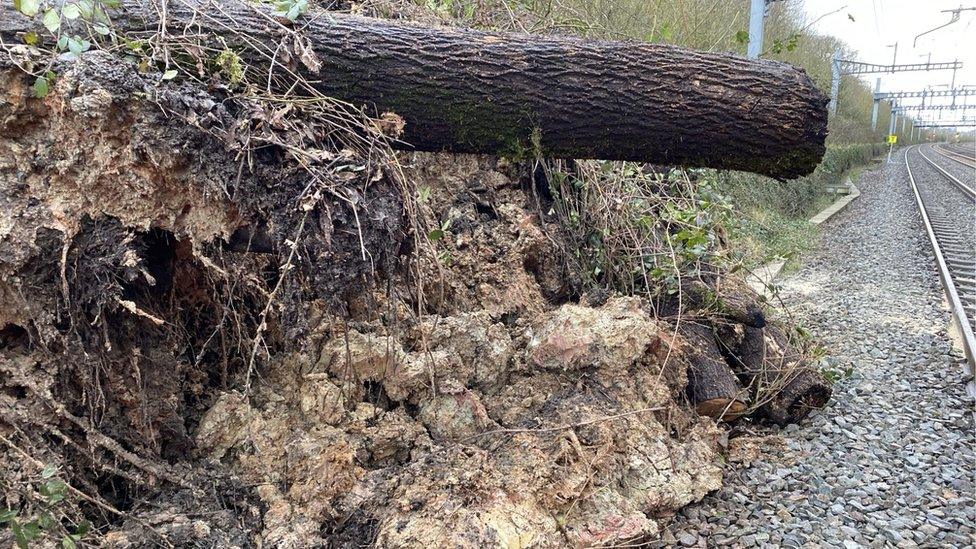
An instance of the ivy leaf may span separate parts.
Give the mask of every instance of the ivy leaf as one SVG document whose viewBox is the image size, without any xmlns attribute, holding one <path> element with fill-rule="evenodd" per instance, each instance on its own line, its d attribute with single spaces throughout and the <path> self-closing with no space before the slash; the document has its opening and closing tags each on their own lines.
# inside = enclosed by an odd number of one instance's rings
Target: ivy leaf
<svg viewBox="0 0 976 549">
<path fill-rule="evenodd" d="M 178 74 L 176 70 L 175 69 L 172 69 L 165 71 L 162 76 L 162 80 L 170 80 L 174 79 L 177 75 Z"/>
<path fill-rule="evenodd" d="M 57 11 L 53 9 L 48 9 L 44 14 L 42 21 L 44 25 L 50 32 L 55 33 L 59 30 L 61 23 L 60 17 Z"/>
<path fill-rule="evenodd" d="M 70 20 L 74 20 L 80 17 L 81 13 L 78 4 L 70 3 L 72 4 L 65 4 L 62 9 L 62 15 L 66 18 Z"/>
<path fill-rule="evenodd" d="M 40 0 L 14 0 L 14 7 L 23 14 L 27 16 L 32 17 L 38 13 L 40 8 Z"/>
<path fill-rule="evenodd" d="M 49 84 L 47 79 L 43 76 L 38 76 L 32 86 L 33 93 L 36 98 L 43 99 L 48 94 L 49 90 Z"/>
</svg>

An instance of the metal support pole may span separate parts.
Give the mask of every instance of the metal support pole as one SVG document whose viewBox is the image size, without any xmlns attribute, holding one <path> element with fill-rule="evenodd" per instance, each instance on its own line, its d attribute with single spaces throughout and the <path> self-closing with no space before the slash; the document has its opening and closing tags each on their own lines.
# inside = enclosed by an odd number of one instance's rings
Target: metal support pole
<svg viewBox="0 0 976 549">
<path fill-rule="evenodd" d="M 766 0 L 751 0 L 750 12 L 749 39 L 747 50 L 747 57 L 753 59 L 758 58 L 762 51 L 764 30 L 764 23 L 766 7 Z"/>
<path fill-rule="evenodd" d="M 872 114 L 872 131 L 877 131 L 877 126 L 880 100 L 874 99 L 873 103 Z M 881 84 L 881 79 L 879 76 L 876 81 L 875 91 L 875 95 L 880 92 Z"/>
<path fill-rule="evenodd" d="M 907 119 L 906 117 L 902 117 L 901 131 L 902 135 L 904 135 L 906 128 L 906 123 Z"/>
<path fill-rule="evenodd" d="M 841 79 L 841 53 L 839 49 L 835 50 L 832 62 L 832 78 L 830 98 L 829 111 L 830 114 L 836 114 L 839 95 L 839 90 Z"/>
<path fill-rule="evenodd" d="M 957 70 L 955 67 L 953 70 L 952 82 L 949 89 L 951 90 L 955 90 L 955 86 Z M 952 100 L 951 105 L 955 106 L 956 97 L 954 92 L 952 95 Z"/>
<path fill-rule="evenodd" d="M 889 128 L 888 135 L 894 135 L 898 116 L 893 104 L 890 115 L 889 124 Z"/>
</svg>

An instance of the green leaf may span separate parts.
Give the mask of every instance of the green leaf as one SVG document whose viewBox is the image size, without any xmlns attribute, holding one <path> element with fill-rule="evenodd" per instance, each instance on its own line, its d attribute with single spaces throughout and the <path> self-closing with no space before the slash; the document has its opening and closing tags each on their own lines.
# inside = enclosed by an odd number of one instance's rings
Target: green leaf
<svg viewBox="0 0 976 549">
<path fill-rule="evenodd" d="M 62 9 L 62 14 L 65 18 L 70 20 L 74 20 L 80 17 L 81 13 L 78 4 L 70 3 L 72 4 L 65 4 Z"/>
<path fill-rule="evenodd" d="M 62 549 L 76 549 L 77 546 L 74 540 L 69 536 L 64 536 L 61 541 Z"/>
<path fill-rule="evenodd" d="M 67 492 L 67 485 L 62 481 L 58 479 L 51 479 L 46 482 L 40 487 L 39 491 L 41 495 L 45 496 L 50 503 L 57 503 L 64 499 Z"/>
<path fill-rule="evenodd" d="M 48 9 L 45 13 L 42 20 L 44 25 L 50 32 L 55 33 L 58 31 L 61 25 L 61 20 L 59 15 L 57 11 L 53 9 Z"/>
<path fill-rule="evenodd" d="M 20 549 L 28 549 L 28 540 L 25 535 L 22 527 L 19 522 L 15 520 L 11 522 L 11 530 L 14 535 L 15 541 L 17 545 Z"/>
<path fill-rule="evenodd" d="M 120 6 L 120 0 L 102 0 L 101 4 L 108 8 L 112 9 L 117 8 Z"/>
<path fill-rule="evenodd" d="M 48 463 L 50 464 L 46 464 L 41 473 L 42 478 L 47 479 L 52 477 L 57 471 L 57 465 L 53 463 Z"/>
<path fill-rule="evenodd" d="M 172 69 L 165 71 L 162 76 L 162 80 L 170 80 L 174 79 L 177 75 L 178 74 L 176 70 L 175 69 Z"/>
<path fill-rule="evenodd" d="M 62 35 L 58 40 L 57 44 L 57 48 L 61 51 L 65 51 L 66 50 L 68 46 L 68 42 L 69 38 L 65 35 Z"/>
<path fill-rule="evenodd" d="M 40 535 L 41 529 L 39 525 L 36 521 L 32 521 L 32 522 L 24 524 L 22 527 L 23 537 L 28 541 L 35 539 Z"/>
<path fill-rule="evenodd" d="M 75 4 L 78 10 L 81 17 L 87 20 L 91 20 L 96 10 L 96 6 L 92 4 L 89 0 L 80 0 Z"/>
<path fill-rule="evenodd" d="M 9 522 L 17 517 L 18 512 L 14 510 L 10 509 L 7 509 L 0 511 L 0 524 Z"/>
<path fill-rule="evenodd" d="M 30 32 L 25 33 L 23 39 L 24 43 L 31 46 L 36 45 L 40 42 L 39 37 L 37 33 L 33 31 L 28 31 Z"/>
<path fill-rule="evenodd" d="M 40 528 L 46 530 L 55 524 L 53 516 L 49 513 L 45 512 L 38 518 L 37 523 Z"/>
<path fill-rule="evenodd" d="M 43 76 L 38 76 L 35 80 L 34 84 L 32 86 L 33 93 L 36 98 L 43 99 L 48 94 L 49 90 L 49 84 L 47 79 Z"/>
<path fill-rule="evenodd" d="M 744 30 L 739 30 L 735 35 L 735 39 L 738 44 L 747 44 L 749 41 L 749 33 Z"/>
<path fill-rule="evenodd" d="M 292 21 L 296 21 L 299 17 L 307 11 L 308 5 L 307 0 L 280 0 L 274 5 L 279 15 L 282 15 Z"/>
<path fill-rule="evenodd" d="M 76 56 L 81 54 L 83 52 L 82 45 L 81 41 L 76 37 L 69 37 L 67 41 L 67 46 L 69 51 Z"/>
<path fill-rule="evenodd" d="M 73 533 L 74 539 L 78 540 L 89 532 L 91 528 L 91 523 L 87 520 L 82 520 L 78 525 L 74 534 Z"/>
<path fill-rule="evenodd" d="M 433 242 L 437 241 L 444 237 L 445 233 L 442 229 L 435 229 L 430 231 L 428 235 L 428 239 Z"/>
<path fill-rule="evenodd" d="M 25 15 L 32 17 L 38 13 L 40 8 L 40 0 L 14 0 L 15 8 Z"/>
<path fill-rule="evenodd" d="M 105 25 L 101 23 L 96 23 L 92 28 L 96 33 L 102 36 L 108 36 L 112 31 Z"/>
</svg>

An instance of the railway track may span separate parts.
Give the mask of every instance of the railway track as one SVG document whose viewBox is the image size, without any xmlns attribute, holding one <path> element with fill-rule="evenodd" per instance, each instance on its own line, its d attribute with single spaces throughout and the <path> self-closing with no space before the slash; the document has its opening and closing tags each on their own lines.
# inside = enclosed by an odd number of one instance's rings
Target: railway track
<svg viewBox="0 0 976 549">
<path fill-rule="evenodd" d="M 976 369 L 976 291 L 976 191 L 972 178 L 966 182 L 953 175 L 928 154 L 925 146 L 912 146 L 905 151 L 905 162 L 911 184 L 927 235 L 933 250 L 940 276 L 954 317 L 961 333 L 963 346 L 969 364 L 970 374 Z M 930 152 L 936 147 L 928 147 Z"/>
<path fill-rule="evenodd" d="M 970 168 L 976 168 L 976 157 L 971 149 L 961 147 L 957 145 L 938 144 L 931 147 L 934 152 L 941 156 Z"/>
</svg>

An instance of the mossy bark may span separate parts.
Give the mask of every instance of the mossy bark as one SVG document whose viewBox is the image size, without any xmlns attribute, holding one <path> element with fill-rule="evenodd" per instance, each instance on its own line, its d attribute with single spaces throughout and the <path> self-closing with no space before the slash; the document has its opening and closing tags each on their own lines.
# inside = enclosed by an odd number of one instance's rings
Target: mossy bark
<svg viewBox="0 0 976 549">
<path fill-rule="evenodd" d="M 614 159 L 744 170 L 786 179 L 811 173 L 823 155 L 827 121 L 826 98 L 801 69 L 776 61 L 750 60 L 728 54 L 691 51 L 667 45 L 486 32 L 451 28 L 430 28 L 331 13 L 309 12 L 299 21 L 321 66 L 317 74 L 304 73 L 322 93 L 380 112 L 394 111 L 407 121 L 402 147 L 417 150 L 496 154 L 529 148 L 552 157 Z M 269 55 L 279 56 L 282 42 L 293 60 L 303 55 L 286 21 L 273 15 L 270 5 L 232 1 L 173 0 L 167 3 L 166 24 L 170 35 L 180 35 L 188 27 L 225 41 L 252 65 L 268 66 L 268 58 L 248 53 L 256 43 Z M 145 2 L 126 0 L 112 18 L 121 31 L 156 32 L 160 15 Z M 6 4 L 0 5 L 0 35 L 6 43 L 20 43 L 31 22 Z M 251 46 L 247 46 L 232 30 L 239 31 Z"/>
</svg>

